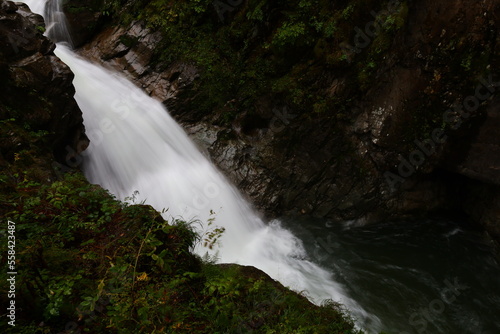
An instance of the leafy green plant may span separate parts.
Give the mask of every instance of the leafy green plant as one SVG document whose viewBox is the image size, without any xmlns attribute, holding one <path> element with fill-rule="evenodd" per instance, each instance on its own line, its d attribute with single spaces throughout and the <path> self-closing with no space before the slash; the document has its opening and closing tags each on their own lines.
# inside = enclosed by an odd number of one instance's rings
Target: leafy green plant
<svg viewBox="0 0 500 334">
<path fill-rule="evenodd" d="M 306 33 L 306 27 L 305 23 L 301 22 L 291 23 L 293 22 L 285 22 L 277 31 L 273 38 L 272 44 L 281 47 L 289 45 L 293 46 L 298 44 L 298 41 L 305 37 Z"/>
<path fill-rule="evenodd" d="M 355 5 L 356 4 L 352 3 L 347 6 L 347 7 L 342 10 L 341 16 L 344 20 L 348 20 L 352 15 L 355 9 Z"/>
<path fill-rule="evenodd" d="M 212 227 L 215 221 L 215 212 L 212 210 L 210 210 L 210 217 L 207 221 L 207 230 L 202 233 L 201 238 L 203 242 L 203 247 L 207 247 L 211 250 L 217 245 L 219 245 L 219 240 L 225 231 L 225 228 L 216 226 Z"/>
<path fill-rule="evenodd" d="M 69 321 L 78 325 L 83 332 L 154 333 L 159 332 L 190 333 L 245 332 L 303 332 L 354 333 L 351 320 L 336 309 L 313 306 L 306 298 L 287 290 L 257 271 L 245 272 L 244 267 L 216 264 L 213 257 L 204 261 L 191 253 L 196 244 L 203 243 L 209 248 L 216 246 L 224 230 L 215 225 L 215 212 L 211 212 L 204 235 L 196 233 L 194 228 L 197 223 L 180 220 L 166 222 L 157 211 L 146 205 L 135 205 L 119 202 L 101 188 L 88 184 L 80 173 L 65 175 L 63 179 L 49 184 L 30 183 L 29 176 L 18 177 L 18 192 L 25 193 L 28 189 L 30 196 L 21 195 L 6 216 L 16 222 L 16 237 L 24 241 L 18 246 L 19 290 L 17 297 L 26 305 L 32 305 L 34 312 L 22 312 L 16 327 L 17 332 L 30 332 L 34 324 L 45 323 L 32 333 L 61 332 Z M 5 271 L 0 277 L 5 284 Z M 5 245 L 0 245 L 3 254 Z"/>
</svg>

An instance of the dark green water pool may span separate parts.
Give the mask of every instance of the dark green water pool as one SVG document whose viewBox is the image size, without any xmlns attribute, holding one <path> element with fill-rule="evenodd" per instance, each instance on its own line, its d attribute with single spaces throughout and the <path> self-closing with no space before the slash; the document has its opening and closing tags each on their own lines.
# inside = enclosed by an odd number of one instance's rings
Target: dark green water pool
<svg viewBox="0 0 500 334">
<path fill-rule="evenodd" d="M 294 232 L 302 240 L 311 259 L 331 272 L 335 280 L 343 285 L 348 295 L 358 302 L 367 312 L 378 317 L 380 323 L 362 324 L 372 333 L 381 331 L 392 334 L 436 333 L 463 334 L 500 334 L 500 267 L 490 239 L 480 230 L 463 222 L 441 218 L 392 222 L 357 227 L 354 223 L 334 224 L 327 221 L 308 218 L 282 218 L 283 225 Z"/>
</svg>

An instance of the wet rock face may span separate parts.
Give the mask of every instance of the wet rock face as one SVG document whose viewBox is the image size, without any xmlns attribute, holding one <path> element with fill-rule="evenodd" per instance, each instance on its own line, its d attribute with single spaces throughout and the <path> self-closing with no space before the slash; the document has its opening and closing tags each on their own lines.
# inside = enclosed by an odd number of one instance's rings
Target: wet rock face
<svg viewBox="0 0 500 334">
<path fill-rule="evenodd" d="M 451 1 L 426 1 L 414 1 L 409 9 L 409 16 L 405 34 L 400 36 L 400 45 L 396 45 L 388 56 L 387 67 L 377 78 L 382 81 L 373 85 L 363 99 L 368 105 L 358 118 L 359 124 L 365 124 L 360 129 L 370 133 L 369 140 L 378 146 L 391 150 L 400 150 L 403 145 L 402 141 L 406 140 L 405 131 L 412 127 L 422 137 L 427 135 L 421 127 L 428 121 L 434 120 L 444 122 L 443 114 L 455 101 L 462 102 L 469 95 L 474 94 L 475 85 L 479 83 L 479 77 L 486 69 L 486 64 L 478 65 L 482 62 L 492 61 L 494 57 L 479 59 L 481 55 L 495 52 L 496 37 L 491 33 L 497 29 L 495 14 L 499 5 L 497 1 L 484 1 L 471 6 L 468 2 L 459 0 Z M 475 72 L 470 67 L 475 64 L 481 67 L 481 73 Z M 484 50 L 484 53 L 474 54 L 473 49 Z"/>
<path fill-rule="evenodd" d="M 478 122 L 477 126 L 466 136 L 456 141 L 449 147 L 443 164 L 447 169 L 467 178 L 461 198 L 464 211 L 488 230 L 496 239 L 500 240 L 500 128 L 500 98 L 498 97 L 490 102 L 482 118 Z"/>
<path fill-rule="evenodd" d="M 475 129 L 466 136 L 455 141 L 450 147 L 447 153 L 447 159 L 443 163 L 447 168 L 467 177 L 476 180 L 498 186 L 500 185 L 500 96 L 490 102 L 481 120 L 479 120 Z"/>
<path fill-rule="evenodd" d="M 499 240 L 500 211 L 491 198 L 498 200 L 499 172 L 500 162 L 498 149 L 500 134 L 492 129 L 498 128 L 498 99 L 494 97 L 500 95 L 500 73 L 494 73 L 499 64 L 498 51 L 498 16 L 500 12 L 500 3 L 496 1 L 484 1 L 473 4 L 463 1 L 450 1 L 417 1 L 410 5 L 408 23 L 404 35 L 400 36 L 399 44 L 387 56 L 387 67 L 378 77 L 379 81 L 365 95 L 354 125 L 359 153 L 366 149 L 365 157 L 373 162 L 376 167 L 375 176 L 381 180 L 388 171 L 401 178 L 394 182 L 399 190 L 391 192 L 391 182 L 382 182 L 377 186 L 381 194 L 392 193 L 390 197 L 380 196 L 381 200 L 395 215 L 414 212 L 425 212 L 435 209 L 450 209 L 454 211 L 463 211 L 475 221 L 480 223 Z M 462 179 L 457 174 L 467 177 Z"/>
<path fill-rule="evenodd" d="M 180 115 L 189 120 L 199 119 L 195 111 L 182 107 L 188 103 L 183 97 L 198 77 L 198 71 L 196 67 L 190 64 L 179 62 L 174 63 L 165 69 L 158 69 L 152 61 L 155 48 L 160 42 L 162 38 L 160 33 L 150 31 L 140 22 L 134 22 L 128 27 L 114 26 L 106 28 L 94 39 L 79 50 L 82 55 L 99 63 L 106 67 L 114 69 L 126 75 L 151 96 L 163 102 L 170 110 L 173 115 Z"/>
<path fill-rule="evenodd" d="M 13 119 L 22 123 L 25 129 L 31 131 L 50 131 L 51 135 L 51 144 L 57 159 L 64 163 L 69 152 L 79 152 L 86 148 L 88 141 L 84 133 L 82 114 L 74 99 L 73 75 L 69 68 L 54 55 L 55 44 L 42 35 L 43 19 L 38 15 L 31 13 L 25 4 L 18 6 L 10 1 L 2 1 L 0 9 L 0 70 L 2 79 L 0 83 L 0 119 Z"/>
<path fill-rule="evenodd" d="M 36 28 L 35 24 L 42 28 L 44 27 L 43 20 L 40 16 L 27 11 L 27 6 L 20 6 L 20 12 L 17 5 L 9 1 L 2 1 L 0 10 L 1 16 L 1 39 L 2 47 L 0 51 L 0 57 L 4 63 L 8 60 L 13 61 L 25 58 L 39 52 L 43 55 L 49 54 L 54 50 L 55 46 L 52 42 L 42 36 L 41 30 Z"/>
<path fill-rule="evenodd" d="M 90 41 L 91 38 L 98 32 L 102 25 L 107 19 L 102 11 L 104 0 L 69 0 L 64 2 L 63 9 L 66 15 L 71 33 L 73 42 L 75 47 L 78 47 Z"/>
</svg>

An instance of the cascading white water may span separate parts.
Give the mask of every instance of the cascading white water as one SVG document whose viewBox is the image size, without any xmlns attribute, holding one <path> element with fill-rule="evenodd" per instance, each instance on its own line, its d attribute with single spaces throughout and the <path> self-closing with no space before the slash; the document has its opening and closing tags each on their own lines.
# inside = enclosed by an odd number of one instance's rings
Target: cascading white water
<svg viewBox="0 0 500 334">
<path fill-rule="evenodd" d="M 282 228 L 277 220 L 266 225 L 244 200 L 238 192 L 198 150 L 182 129 L 170 116 L 162 104 L 151 98 L 121 75 L 113 73 L 76 56 L 66 45 L 59 44 L 55 52 L 74 72 L 75 97 L 83 113 L 85 127 L 91 143 L 84 155 L 84 172 L 89 181 L 101 185 L 122 200 L 138 191 L 136 199 L 151 205 L 158 210 L 166 209 L 165 218 L 199 219 L 204 224 L 211 218 L 215 218 L 214 224 L 225 228 L 218 254 L 220 261 L 256 266 L 275 279 L 297 291 L 304 291 L 312 301 L 319 303 L 326 298 L 340 301 L 349 308 L 362 327 L 379 328 L 378 319 L 368 314 L 344 293 L 342 287 L 331 279 L 331 274 L 309 260 L 301 242 L 288 231 Z M 35 11 L 43 14 L 43 0 L 26 0 L 27 4 Z M 45 17 L 51 27 L 62 24 L 49 21 L 60 16 L 49 14 Z M 61 41 L 60 34 L 65 29 L 48 30 L 49 36 L 56 32 L 57 40 Z M 194 252 L 202 255 L 209 250 L 198 244 Z"/>
<path fill-rule="evenodd" d="M 26 3 L 33 12 L 41 15 L 44 17 L 46 25 L 46 35 L 50 37 L 54 42 L 63 42 L 67 44 L 72 48 L 73 46 L 73 42 L 69 30 L 66 17 L 62 8 L 62 1 L 46 0 L 26 0 L 21 2 Z"/>
</svg>

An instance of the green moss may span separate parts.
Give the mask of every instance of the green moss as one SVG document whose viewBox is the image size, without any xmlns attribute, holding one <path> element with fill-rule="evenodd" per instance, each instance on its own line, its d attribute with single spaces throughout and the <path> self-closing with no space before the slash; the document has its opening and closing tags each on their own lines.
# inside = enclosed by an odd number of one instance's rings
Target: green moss
<svg viewBox="0 0 500 334">
<path fill-rule="evenodd" d="M 347 20 L 351 18 L 355 9 L 356 4 L 354 3 L 352 3 L 347 6 L 347 7 L 342 10 L 341 17 L 345 20 Z"/>
<path fill-rule="evenodd" d="M 313 79 L 311 74 L 295 71 L 288 81 L 294 83 L 287 87 L 282 84 L 282 77 L 290 72 L 296 65 L 318 61 L 318 65 L 332 58 L 331 54 L 336 52 L 338 36 L 354 30 L 353 21 L 342 19 L 342 14 L 359 20 L 361 11 L 357 4 L 338 5 L 318 0 L 304 0 L 283 4 L 266 0 L 250 1 L 230 11 L 230 20 L 220 21 L 211 1 L 190 1 L 186 0 L 173 2 L 160 0 L 150 1 L 141 0 L 122 2 L 116 0 L 108 3 L 118 21 L 123 23 L 135 20 L 144 20 L 151 29 L 162 31 L 164 37 L 162 42 L 157 48 L 154 58 L 158 66 L 163 68 L 178 60 L 194 63 L 200 70 L 201 75 L 194 88 L 196 92 L 190 100 L 190 107 L 204 113 L 223 112 L 228 101 L 236 100 L 235 108 L 241 112 L 251 111 L 259 99 L 269 96 L 273 99 L 285 100 L 300 112 L 313 112 L 313 105 L 322 101 L 315 101 L 316 94 L 310 83 Z M 233 113 L 234 117 L 239 113 Z"/>
<path fill-rule="evenodd" d="M 130 48 L 135 46 L 137 44 L 138 40 L 138 38 L 137 37 L 133 37 L 128 35 L 124 35 L 120 36 L 120 42 L 126 46 Z"/>
</svg>

